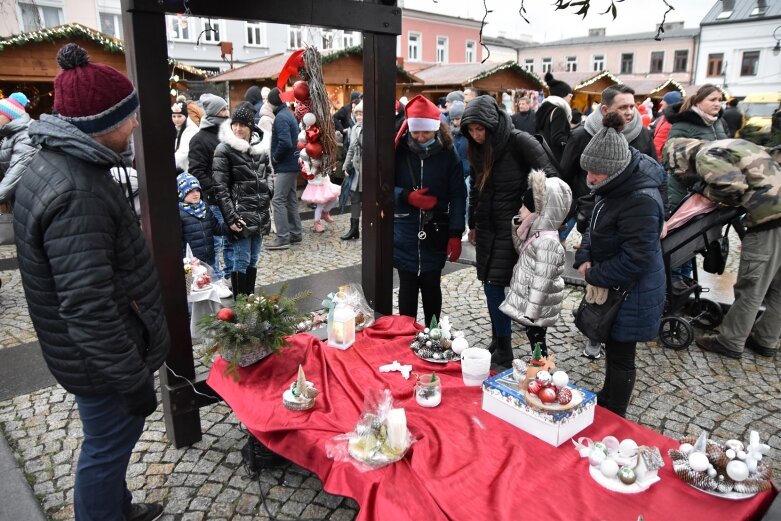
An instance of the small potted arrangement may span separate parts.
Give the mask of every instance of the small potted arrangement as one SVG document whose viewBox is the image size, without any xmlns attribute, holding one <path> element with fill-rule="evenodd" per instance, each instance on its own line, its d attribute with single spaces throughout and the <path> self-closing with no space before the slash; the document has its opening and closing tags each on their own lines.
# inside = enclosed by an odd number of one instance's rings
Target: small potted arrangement
<svg viewBox="0 0 781 521">
<path fill-rule="evenodd" d="M 555 368 L 553 355 L 546 356 L 542 356 L 540 343 L 535 343 L 534 350 L 532 356 L 528 363 L 526 370 L 527 370 L 526 377 L 529 380 L 533 380 L 539 371 L 546 371 L 551 372 Z"/>
<path fill-rule="evenodd" d="M 233 307 L 222 308 L 213 315 L 207 315 L 199 321 L 200 328 L 209 345 L 205 353 L 205 363 L 210 364 L 215 355 L 220 355 L 228 364 L 226 372 L 238 380 L 237 367 L 246 367 L 263 359 L 272 353 L 278 353 L 286 344 L 286 337 L 297 333 L 299 325 L 306 317 L 297 307 L 299 301 L 308 296 L 310 292 L 303 292 L 291 297 L 284 296 L 287 285 L 283 285 L 278 295 L 266 295 L 262 293 L 238 296 Z"/>
</svg>

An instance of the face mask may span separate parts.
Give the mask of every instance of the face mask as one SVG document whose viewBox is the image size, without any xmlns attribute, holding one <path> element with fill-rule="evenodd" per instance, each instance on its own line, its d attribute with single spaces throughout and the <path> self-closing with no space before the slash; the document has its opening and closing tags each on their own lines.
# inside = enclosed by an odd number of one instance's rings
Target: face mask
<svg viewBox="0 0 781 521">
<path fill-rule="evenodd" d="M 435 143 L 436 139 L 436 135 L 429 140 L 424 143 L 419 144 L 420 147 L 424 149 L 425 149 L 431 146 Z"/>
</svg>

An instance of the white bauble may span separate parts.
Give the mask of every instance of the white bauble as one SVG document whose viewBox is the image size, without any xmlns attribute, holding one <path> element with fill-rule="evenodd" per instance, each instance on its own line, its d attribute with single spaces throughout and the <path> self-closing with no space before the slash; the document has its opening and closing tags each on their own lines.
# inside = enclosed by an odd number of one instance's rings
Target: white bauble
<svg viewBox="0 0 781 521">
<path fill-rule="evenodd" d="M 699 472 L 705 471 L 708 467 L 709 463 L 708 459 L 705 453 L 699 452 L 694 452 L 689 454 L 688 461 L 690 466 L 694 471 Z"/>
<path fill-rule="evenodd" d="M 469 347 L 468 341 L 462 336 L 454 338 L 451 344 L 451 349 L 459 356 L 465 349 Z"/>
<path fill-rule="evenodd" d="M 603 461 L 605 461 L 606 457 L 607 457 L 604 451 L 595 447 L 592 447 L 590 452 L 588 456 L 590 465 L 595 466 L 600 466 Z"/>
<path fill-rule="evenodd" d="M 609 458 L 602 461 L 600 465 L 600 470 L 603 475 L 608 478 L 615 478 L 619 471 L 619 467 L 615 460 Z"/>
<path fill-rule="evenodd" d="M 731 460 L 736 458 L 736 452 L 734 449 L 730 448 L 725 451 L 725 456 L 726 454 L 727 458 Z"/>
<path fill-rule="evenodd" d="M 682 453 L 687 455 L 691 453 L 693 449 L 693 445 L 689 443 L 684 443 L 680 445 L 679 449 Z"/>
<path fill-rule="evenodd" d="M 308 127 L 316 123 L 316 117 L 313 113 L 309 112 L 303 115 L 302 122 Z"/>
<path fill-rule="evenodd" d="M 737 460 L 732 460 L 727 464 L 726 471 L 727 475 L 733 480 L 737 482 L 743 481 L 747 479 L 749 474 L 749 470 L 747 465 L 743 461 Z"/>
<path fill-rule="evenodd" d="M 619 447 L 619 451 L 623 454 L 630 456 L 634 455 L 637 450 L 638 444 L 632 439 L 625 439 L 620 442 Z"/>
<path fill-rule="evenodd" d="M 552 375 L 552 384 L 558 388 L 562 388 L 566 386 L 569 382 L 569 378 L 566 372 L 561 370 L 555 371 Z"/>
<path fill-rule="evenodd" d="M 305 149 L 303 149 L 300 151 L 299 158 L 303 161 L 308 163 L 309 157 Z"/>
<path fill-rule="evenodd" d="M 299 132 L 298 137 L 298 142 L 302 143 L 306 143 L 306 132 L 303 130 Z"/>
</svg>

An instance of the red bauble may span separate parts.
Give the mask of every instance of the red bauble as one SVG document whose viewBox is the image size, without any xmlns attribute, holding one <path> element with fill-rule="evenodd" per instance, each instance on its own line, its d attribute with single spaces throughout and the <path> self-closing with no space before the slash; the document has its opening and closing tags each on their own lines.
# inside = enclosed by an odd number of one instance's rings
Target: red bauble
<svg viewBox="0 0 781 521">
<path fill-rule="evenodd" d="M 538 394 L 543 388 L 542 384 L 539 381 L 535 380 L 531 380 L 528 385 L 528 391 L 533 394 Z"/>
<path fill-rule="evenodd" d="M 311 125 L 306 131 L 306 139 L 308 143 L 314 143 L 319 141 L 320 133 L 320 129 L 315 125 Z"/>
<path fill-rule="evenodd" d="M 567 405 L 572 399 L 572 393 L 570 389 L 566 387 L 562 387 L 558 392 L 557 400 L 559 404 L 563 405 Z"/>
<path fill-rule="evenodd" d="M 541 390 L 538 395 L 540 399 L 543 403 L 552 403 L 556 401 L 556 392 L 552 387 L 548 387 Z"/>
<path fill-rule="evenodd" d="M 302 150 L 306 145 L 306 143 L 298 142 L 297 143 L 297 150 Z"/>
<path fill-rule="evenodd" d="M 300 121 L 306 113 L 311 112 L 310 104 L 308 100 L 306 101 L 300 101 L 296 103 L 295 110 L 294 114 L 297 120 Z"/>
<path fill-rule="evenodd" d="M 308 83 L 302 80 L 294 82 L 293 89 L 294 97 L 300 101 L 307 101 L 310 97 L 310 91 Z"/>
<path fill-rule="evenodd" d="M 306 144 L 305 149 L 307 153 L 310 158 L 321 158 L 323 150 L 322 149 L 322 145 L 318 142 L 311 142 Z"/>
<path fill-rule="evenodd" d="M 217 319 L 223 321 L 232 322 L 235 318 L 235 314 L 232 308 L 222 308 L 215 315 Z"/>
</svg>

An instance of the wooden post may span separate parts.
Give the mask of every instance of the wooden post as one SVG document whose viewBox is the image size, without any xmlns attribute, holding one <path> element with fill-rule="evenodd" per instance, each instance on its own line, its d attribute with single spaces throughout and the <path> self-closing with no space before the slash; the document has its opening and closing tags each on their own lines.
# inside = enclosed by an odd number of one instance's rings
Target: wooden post
<svg viewBox="0 0 781 521">
<path fill-rule="evenodd" d="M 368 124 L 363 127 L 363 191 L 364 199 L 362 203 L 363 234 L 362 247 L 362 285 L 369 304 L 380 314 L 392 314 L 393 250 L 393 225 L 395 174 L 394 152 L 396 57 L 395 59 L 396 39 L 394 35 L 363 33 L 364 115 Z"/>
<path fill-rule="evenodd" d="M 140 102 L 139 117 L 140 125 L 134 136 L 134 140 L 142 208 L 142 226 L 160 277 L 165 312 L 172 343 L 166 364 L 180 376 L 192 380 L 195 375 L 182 263 L 181 229 L 175 180 L 176 174 L 173 155 L 174 129 L 166 115 L 170 112 L 169 89 L 170 70 L 167 61 L 165 18 L 162 14 L 131 9 L 130 0 L 122 0 L 126 63 L 129 77 L 137 88 Z M 177 380 L 164 368 L 159 371 L 166 429 L 169 440 L 177 447 L 193 444 L 201 439 L 200 417 L 197 410 L 188 410 L 180 414 L 172 404 L 170 397 L 171 384 Z"/>
</svg>

